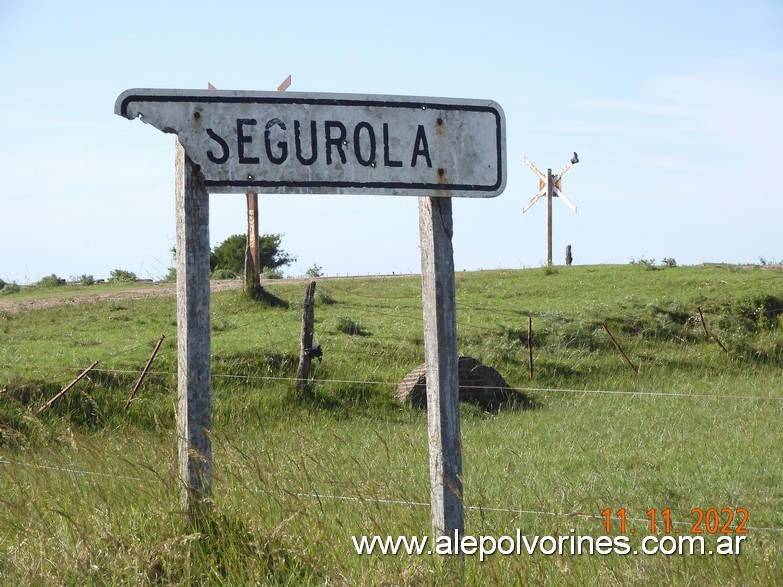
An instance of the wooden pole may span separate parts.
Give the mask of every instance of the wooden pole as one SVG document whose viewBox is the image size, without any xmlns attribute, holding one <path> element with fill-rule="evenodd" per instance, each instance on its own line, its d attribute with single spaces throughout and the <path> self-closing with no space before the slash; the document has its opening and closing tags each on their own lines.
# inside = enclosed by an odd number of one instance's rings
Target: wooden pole
<svg viewBox="0 0 783 587">
<path fill-rule="evenodd" d="M 464 511 L 462 489 L 462 468 L 460 430 L 458 365 L 456 323 L 456 305 L 452 240 L 453 230 L 451 198 L 419 197 L 419 218 L 422 272 L 422 291 L 425 347 L 430 479 L 433 538 L 464 532 Z"/>
<path fill-rule="evenodd" d="M 301 337 L 300 342 L 300 353 L 299 362 L 296 379 L 296 386 L 299 390 L 308 382 L 312 356 L 314 325 L 314 295 L 316 287 L 316 281 L 311 281 L 307 288 L 304 299 Z"/>
<path fill-rule="evenodd" d="M 247 206 L 247 242 L 245 258 L 245 293 L 250 296 L 255 298 L 259 292 L 260 284 L 260 265 L 258 245 L 259 237 L 258 202 L 258 194 L 254 192 L 246 192 Z"/>
<path fill-rule="evenodd" d="M 553 189 L 554 185 L 551 168 L 547 168 L 546 185 L 547 210 L 546 217 L 546 244 L 547 266 L 549 267 L 553 265 L 552 241 L 552 216 L 553 212 L 552 208 L 553 200 Z"/>
<path fill-rule="evenodd" d="M 211 496 L 211 443 L 209 433 L 211 426 L 211 365 L 210 346 L 209 199 L 198 169 L 177 139 L 175 164 L 176 178 L 176 246 L 177 292 L 178 371 L 177 445 L 182 509 L 189 514 L 198 514 Z"/>
<path fill-rule="evenodd" d="M 52 405 L 55 401 L 61 397 L 66 393 L 91 370 L 99 363 L 99 361 L 95 361 L 72 381 L 67 385 L 58 393 L 36 411 L 36 415 L 40 414 L 43 411 Z"/>
<path fill-rule="evenodd" d="M 245 290 L 246 294 L 255 299 L 262 295 L 260 280 L 261 269 L 260 264 L 260 253 L 258 249 L 259 226 L 258 195 L 256 192 L 246 191 L 248 224 L 247 237 L 247 242 L 245 258 Z M 291 84 L 291 74 L 278 86 L 277 91 L 284 92 Z M 213 89 L 211 83 L 209 89 Z"/>
<path fill-rule="evenodd" d="M 164 339 L 164 335 L 162 335 L 153 350 L 135 385 L 134 386 L 124 408 L 127 411 L 135 395 L 147 373 Z"/>
</svg>

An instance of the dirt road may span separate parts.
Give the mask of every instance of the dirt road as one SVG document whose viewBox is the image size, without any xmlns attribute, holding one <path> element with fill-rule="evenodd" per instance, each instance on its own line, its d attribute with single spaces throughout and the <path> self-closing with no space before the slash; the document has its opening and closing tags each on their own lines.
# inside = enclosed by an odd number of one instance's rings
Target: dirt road
<svg viewBox="0 0 783 587">
<path fill-rule="evenodd" d="M 39 298 L 18 300 L 13 297 L 7 298 L 0 297 L 0 311 L 13 313 L 50 307 L 126 299 L 140 299 L 149 297 L 172 296 L 176 295 L 176 282 L 158 282 L 145 285 L 136 284 L 125 289 L 113 289 L 96 293 L 83 289 L 68 296 L 67 285 L 52 292 L 57 295 L 47 296 L 43 295 Z M 215 292 L 242 288 L 242 280 L 215 280 L 210 282 L 211 291 Z M 94 286 L 98 289 L 104 289 L 99 286 Z"/>
</svg>

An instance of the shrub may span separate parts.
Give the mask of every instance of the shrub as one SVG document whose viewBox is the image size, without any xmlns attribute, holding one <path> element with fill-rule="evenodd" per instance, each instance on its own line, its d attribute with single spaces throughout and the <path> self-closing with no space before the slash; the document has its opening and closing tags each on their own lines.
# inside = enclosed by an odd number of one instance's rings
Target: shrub
<svg viewBox="0 0 783 587">
<path fill-rule="evenodd" d="M 8 283 L 3 282 L 4 286 L 0 290 L 0 295 L 8 295 L 16 293 L 22 290 L 20 286 L 14 282 Z"/>
<path fill-rule="evenodd" d="M 309 268 L 305 271 L 305 277 L 315 278 L 323 276 L 322 267 L 317 265 L 318 264 L 314 264 Z"/>
<path fill-rule="evenodd" d="M 337 331 L 350 335 L 354 335 L 363 336 L 367 334 L 359 322 L 357 322 L 346 316 L 339 316 L 337 319 Z"/>
<path fill-rule="evenodd" d="M 673 258 L 663 258 L 662 260 L 662 264 L 668 267 L 677 267 L 677 263 L 675 259 Z"/>
<path fill-rule="evenodd" d="M 50 275 L 42 278 L 39 283 L 43 287 L 55 287 L 63 285 L 66 281 L 55 274 Z"/>
<path fill-rule="evenodd" d="M 82 274 L 82 275 L 78 277 L 75 281 L 77 281 L 82 285 L 93 285 L 95 284 L 95 280 L 93 275 Z"/>
<path fill-rule="evenodd" d="M 649 270 L 655 270 L 655 259 L 645 259 L 644 257 L 638 258 L 640 259 L 631 258 L 630 265 L 639 265 Z"/>
<path fill-rule="evenodd" d="M 111 272 L 108 282 L 134 282 L 138 279 L 135 273 L 129 271 L 118 269 L 116 269 Z"/>
<path fill-rule="evenodd" d="M 226 280 L 239 279 L 239 276 L 233 271 L 227 269 L 219 268 L 212 272 L 210 278 L 217 280 Z M 173 274 L 173 278 L 176 279 L 176 269 L 172 267 Z"/>
<path fill-rule="evenodd" d="M 316 299 L 321 303 L 329 305 L 337 303 L 333 296 L 332 290 L 329 288 L 321 288 L 319 287 L 316 291 Z"/>
<path fill-rule="evenodd" d="M 265 279 L 283 279 L 283 274 L 280 269 L 264 268 L 261 273 L 261 277 Z"/>
</svg>

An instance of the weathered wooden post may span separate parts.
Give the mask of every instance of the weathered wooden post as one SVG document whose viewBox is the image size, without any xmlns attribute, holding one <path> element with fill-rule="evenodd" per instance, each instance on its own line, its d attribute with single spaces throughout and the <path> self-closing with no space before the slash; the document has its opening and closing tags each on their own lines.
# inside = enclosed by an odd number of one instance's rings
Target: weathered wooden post
<svg viewBox="0 0 783 587">
<path fill-rule="evenodd" d="M 433 538 L 440 536 L 453 536 L 455 532 L 462 534 L 464 530 L 464 517 L 459 407 L 459 390 L 454 269 L 452 241 L 453 229 L 451 198 L 419 197 L 419 217 L 422 275 L 422 291 L 425 344 L 429 458 Z"/>
<path fill-rule="evenodd" d="M 252 298 L 256 298 L 260 291 L 260 282 L 259 249 L 258 251 L 259 237 L 258 204 L 258 194 L 254 192 L 250 191 L 246 193 L 247 209 L 247 244 L 245 257 L 244 278 L 245 293 Z"/>
<path fill-rule="evenodd" d="M 198 169 L 177 139 L 175 164 L 176 176 L 176 248 L 177 294 L 178 368 L 178 397 L 177 430 L 179 473 L 181 484 L 181 503 L 184 510 L 196 514 L 211 495 L 211 442 L 209 434 L 211 423 L 210 288 L 209 255 L 209 199 Z"/>
<path fill-rule="evenodd" d="M 246 295 L 254 299 L 262 295 L 262 289 L 260 285 L 260 253 L 258 248 L 259 240 L 258 193 L 254 191 L 246 191 L 247 221 L 246 245 L 244 269 L 244 287 Z M 283 93 L 291 84 L 291 74 L 278 86 L 277 91 Z M 208 83 L 208 90 L 218 90 L 213 84 Z"/>
<path fill-rule="evenodd" d="M 300 342 L 300 354 L 296 379 L 296 385 L 297 389 L 301 389 L 308 381 L 313 352 L 314 318 L 314 297 L 316 286 L 316 281 L 311 281 L 307 288 L 304 299 L 303 306 L 302 328 Z"/>
</svg>

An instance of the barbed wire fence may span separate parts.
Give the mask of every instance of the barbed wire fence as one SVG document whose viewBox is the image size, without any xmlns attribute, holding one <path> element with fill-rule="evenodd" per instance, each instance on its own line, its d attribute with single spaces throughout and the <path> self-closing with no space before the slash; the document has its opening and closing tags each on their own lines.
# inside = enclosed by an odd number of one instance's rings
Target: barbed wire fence
<svg viewBox="0 0 783 587">
<path fill-rule="evenodd" d="M 521 393 L 599 395 L 608 395 L 631 399 L 654 398 L 735 401 L 749 401 L 783 403 L 783 397 L 748 394 L 717 394 L 625 389 L 585 389 L 532 386 L 511 386 L 510 390 Z M 384 299 L 391 304 L 378 308 L 378 298 L 352 290 L 349 295 L 360 299 L 367 298 L 367 303 L 342 304 L 346 311 L 372 309 L 373 316 L 422 323 L 421 308 L 408 295 Z M 14 460 L 0 459 L 2 467 L 18 467 L 58 473 L 66 473 L 79 477 L 107 477 L 136 482 L 143 481 L 141 477 L 44 464 L 38 464 Z M 365 502 L 380 505 L 414 507 L 430 507 L 429 502 L 311 492 L 300 492 L 295 494 L 298 498 L 325 500 L 348 503 Z M 604 515 L 509 508 L 492 505 L 465 504 L 465 509 L 530 516 L 606 520 Z M 256 381 L 270 381 L 293 385 L 298 380 L 293 376 L 256 375 L 212 372 L 213 380 L 243 380 L 251 384 Z M 319 385 L 362 385 L 395 388 L 399 381 L 365 379 L 325 378 L 311 377 L 311 383 Z M 477 313 L 485 312 L 495 320 L 502 319 L 513 321 L 529 317 L 530 312 L 501 310 L 473 305 L 459 305 L 459 309 Z M 506 326 L 502 323 L 478 324 L 471 320 L 458 320 L 458 327 L 462 333 L 496 334 Z M 100 363 L 105 364 L 149 348 L 149 341 L 131 343 L 127 346 L 104 355 Z M 573 324 L 598 332 L 601 320 L 573 320 L 556 311 L 552 316 L 538 316 L 553 321 L 568 320 Z M 95 367 L 92 371 L 96 373 L 118 374 L 138 376 L 144 373 L 142 369 Z M 758 310 L 733 316 L 753 320 L 781 314 L 781 309 Z M 263 322 L 274 318 L 254 316 L 245 322 L 233 324 L 231 331 L 249 327 L 258 328 L 263 326 Z M 149 369 L 145 374 L 176 378 L 176 371 Z M 764 526 L 754 527 L 746 526 L 749 530 L 782 533 L 783 527 Z M 374 333 L 370 337 L 375 340 L 400 342 L 398 337 Z M 700 320 L 692 323 L 689 327 L 706 329 L 704 316 L 699 308 Z M 172 346 L 160 350 L 160 356 L 176 354 Z M 583 347 L 576 357 L 588 358 L 590 353 Z M 67 374 L 65 370 L 58 374 L 38 372 L 48 378 Z M 173 327 L 171 331 L 163 334 L 167 339 L 176 338 Z M 673 525 L 688 526 L 691 522 L 673 521 Z M 83 367 L 73 366 L 66 371 L 82 371 Z M 332 349 L 332 352 L 354 352 Z M 215 332 L 212 336 L 220 336 L 222 332 Z M 628 521 L 646 522 L 629 518 Z"/>
</svg>

